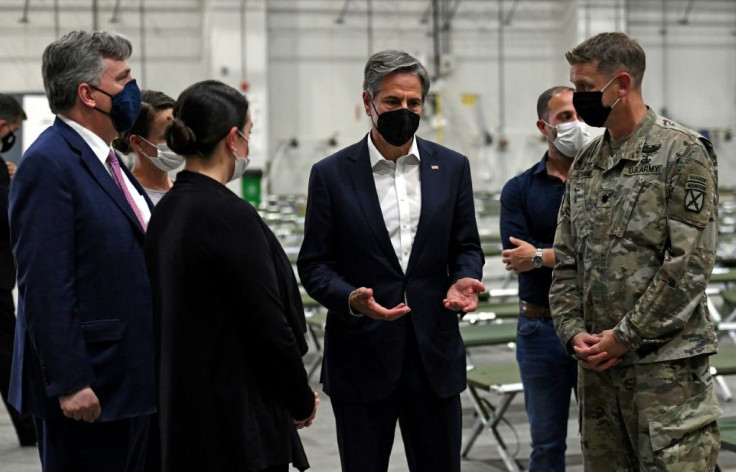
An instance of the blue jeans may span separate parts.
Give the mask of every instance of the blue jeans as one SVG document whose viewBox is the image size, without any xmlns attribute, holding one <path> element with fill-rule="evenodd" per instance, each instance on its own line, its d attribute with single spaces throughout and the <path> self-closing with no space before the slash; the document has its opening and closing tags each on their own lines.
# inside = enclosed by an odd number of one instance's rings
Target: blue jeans
<svg viewBox="0 0 736 472">
<path fill-rule="evenodd" d="M 566 355 L 562 345 L 555 333 L 552 319 L 530 318 L 520 314 L 518 323 L 517 340 L 517 357 L 524 389 L 525 405 L 530 425 L 532 444 L 532 452 L 528 468 L 530 472 L 539 471 L 551 472 L 556 471 L 564 472 L 568 415 L 570 405 L 571 391 L 575 391 L 577 375 L 577 364 L 575 360 Z"/>
</svg>

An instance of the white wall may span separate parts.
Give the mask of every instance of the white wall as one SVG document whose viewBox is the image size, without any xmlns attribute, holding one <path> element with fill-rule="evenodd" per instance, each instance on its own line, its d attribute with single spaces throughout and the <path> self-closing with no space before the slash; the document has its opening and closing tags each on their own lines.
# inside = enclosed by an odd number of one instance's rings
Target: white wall
<svg viewBox="0 0 736 472">
<path fill-rule="evenodd" d="M 689 25 L 678 25 L 688 3 L 684 0 L 669 1 L 663 13 L 661 0 L 626 2 L 619 0 L 564 0 L 520 2 L 510 25 L 503 26 L 503 92 L 500 96 L 498 20 L 491 14 L 498 2 L 461 2 L 445 55 L 447 76 L 431 85 L 442 101 L 440 117 L 424 116 L 418 134 L 463 152 L 472 160 L 475 190 L 498 190 L 508 178 L 538 161 L 545 149 L 536 127 L 536 98 L 549 86 L 570 84 L 564 53 L 590 34 L 628 27 L 628 34 L 639 39 L 647 54 L 648 66 L 644 81 L 644 98 L 658 113 L 665 107 L 669 117 L 695 129 L 708 128 L 719 153 L 721 184 L 733 184 L 736 173 L 736 143 L 727 140 L 736 125 L 736 38 L 732 33 L 736 22 L 736 2 L 714 0 L 697 5 L 689 17 Z M 255 121 L 252 167 L 262 167 L 278 153 L 271 189 L 278 193 L 304 193 L 310 166 L 320 158 L 362 138 L 370 126 L 361 104 L 363 66 L 369 54 L 364 1 L 354 1 L 342 24 L 335 24 L 336 13 L 345 2 L 312 0 L 304 2 L 248 0 L 245 18 L 245 52 L 241 41 L 241 0 L 162 0 L 146 14 L 145 73 L 141 58 L 140 18 L 135 8 L 124 9 L 119 23 L 109 23 L 109 12 L 98 15 L 99 27 L 123 32 L 132 40 L 135 50 L 131 63 L 142 87 L 161 90 L 175 97 L 188 85 L 207 78 L 216 78 L 237 87 L 246 78 Z M 0 6 L 0 64 L 0 92 L 41 92 L 40 57 L 44 47 L 55 37 L 51 9 L 30 13 L 30 24 L 19 24 L 17 4 L 13 12 Z M 401 48 L 419 57 L 433 75 L 431 23 L 420 24 L 417 2 L 396 0 L 393 14 L 380 13 L 374 17 L 372 51 L 388 48 Z M 77 10 L 60 14 L 61 33 L 76 28 L 90 29 L 90 16 L 79 6 Z M 493 145 L 484 145 L 484 130 L 493 135 Z M 666 25 L 666 48 L 661 34 L 663 17 Z M 300 144 L 295 148 L 284 145 L 294 137 Z M 247 71 L 240 70 L 244 52 Z M 373 1 L 385 10 L 387 2 Z M 331 138 L 336 136 L 337 146 L 330 145 Z M 508 146 L 499 145 L 505 137 Z"/>
<path fill-rule="evenodd" d="M 663 47 L 663 36 L 650 28 L 632 27 L 631 35 L 638 38 L 647 53 L 647 69 L 642 86 L 645 99 L 653 109 L 686 126 L 699 131 L 706 130 L 718 153 L 720 186 L 736 186 L 736 142 L 730 138 L 736 124 L 736 39 L 730 27 L 704 27 L 670 24 L 667 29 L 667 46 Z"/>
<path fill-rule="evenodd" d="M 209 53 L 203 47 L 203 11 L 191 0 L 181 0 L 179 9 L 152 9 L 144 16 L 146 61 L 144 78 L 141 61 L 143 46 L 140 30 L 140 14 L 135 10 L 125 10 L 117 23 L 110 22 L 111 14 L 109 10 L 98 13 L 98 29 L 112 30 L 126 35 L 132 42 L 134 51 L 130 61 L 132 72 L 141 87 L 164 91 L 174 97 L 189 84 L 209 77 L 209 72 L 202 67 Z M 56 38 L 54 15 L 50 7 L 30 12 L 28 23 L 19 23 L 19 11 L 0 6 L 0 24 L 4 25 L 0 33 L 0 61 L 2 68 L 0 75 L 0 92 L 27 92 L 44 93 L 41 73 L 41 56 L 46 46 Z M 81 9 L 64 10 L 64 2 L 59 2 L 63 5 L 59 15 L 59 35 L 75 29 L 92 30 L 93 19 L 90 13 Z"/>
<path fill-rule="evenodd" d="M 585 7 L 586 2 L 573 2 L 558 22 L 541 27 L 514 21 L 504 28 L 504 120 L 500 121 L 498 23 L 489 23 L 483 28 L 453 31 L 450 74 L 431 88 L 441 94 L 445 124 L 439 132 L 425 116 L 418 133 L 467 154 L 472 163 L 475 189 L 498 190 L 510 177 L 539 161 L 545 147 L 535 127 L 537 96 L 552 85 L 569 85 L 569 69 L 563 54 L 591 34 L 624 28 L 626 18 L 637 18 L 628 33 L 639 39 L 649 58 L 644 84 L 645 100 L 659 113 L 666 102 L 667 116 L 695 129 L 709 129 L 720 156 L 721 185 L 733 184 L 736 171 L 734 142 L 725 142 L 725 134 L 712 132 L 716 129 L 731 131 L 734 125 L 736 41 L 722 11 L 712 14 L 720 17 L 719 26 L 677 25 L 685 6 L 683 2 L 671 2 L 667 13 L 668 37 L 666 86 L 663 81 L 660 12 L 652 8 L 625 13 L 623 1 L 598 1 L 593 9 Z M 288 155 L 294 166 L 284 170 L 285 193 L 305 188 L 309 165 L 334 150 L 320 145 L 325 138 L 337 133 L 340 148 L 362 138 L 369 126 L 361 107 L 362 70 L 368 54 L 364 18 L 348 18 L 343 25 L 334 24 L 329 16 L 304 15 L 300 18 L 273 15 L 269 16 L 269 63 L 272 97 L 270 102 L 272 142 L 294 136 L 307 143 Z M 383 21 L 374 35 L 374 49 L 401 48 L 421 58 L 432 74 L 432 43 L 428 29 L 397 15 L 395 22 Z M 492 146 L 483 145 L 482 130 L 485 125 L 495 138 Z M 708 23 L 709 15 L 700 11 L 691 18 Z M 474 105 L 462 101 L 469 93 L 478 97 Z M 508 141 L 508 147 L 498 146 L 504 136 Z M 736 3 L 730 19 L 736 21 Z M 632 9 L 643 5 L 631 1 Z"/>
<path fill-rule="evenodd" d="M 534 34 L 532 27 L 508 28 L 505 37 L 505 127 L 500 128 L 498 52 L 498 36 L 494 26 L 483 31 L 458 31 L 453 33 L 452 52 L 447 55 L 452 64 L 445 78 L 432 84 L 431 91 L 440 93 L 443 125 L 438 129 L 427 115 L 422 121 L 418 134 L 463 152 L 471 159 L 476 189 L 499 189 L 508 176 L 524 169 L 540 158 L 544 149 L 535 126 L 537 96 L 548 87 L 569 82 L 560 50 L 575 44 L 567 40 L 566 29 L 561 25 L 542 34 Z M 361 99 L 363 70 L 368 54 L 365 26 L 359 18 L 336 26 L 329 17 L 306 16 L 302 18 L 270 16 L 269 73 L 271 89 L 271 134 L 275 140 L 297 137 L 301 141 L 315 141 L 316 149 L 306 142 L 291 157 L 300 161 L 291 169 L 300 176 L 284 176 L 291 190 L 306 189 L 305 175 L 310 164 L 325 156 L 321 142 L 337 133 L 339 148 L 363 138 L 371 125 L 364 113 Z M 416 24 L 398 16 L 393 24 L 381 23 L 380 30 L 374 32 L 374 51 L 389 48 L 403 49 L 421 58 L 432 76 L 432 38 L 428 35 L 429 27 Z M 497 144 L 484 146 L 484 129 L 490 131 L 496 144 L 504 136 L 510 144 L 502 151 Z M 478 97 L 475 101 L 467 100 L 468 96 Z"/>
</svg>

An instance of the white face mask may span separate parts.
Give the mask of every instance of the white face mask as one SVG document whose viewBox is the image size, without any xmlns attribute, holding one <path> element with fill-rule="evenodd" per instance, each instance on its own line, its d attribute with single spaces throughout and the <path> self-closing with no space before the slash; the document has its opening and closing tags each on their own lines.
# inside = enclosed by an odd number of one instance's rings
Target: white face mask
<svg viewBox="0 0 736 472">
<path fill-rule="evenodd" d="M 245 172 L 251 160 L 247 156 L 243 157 L 237 156 L 233 150 L 234 157 L 235 155 L 234 171 L 230 181 L 238 180 Z M 238 133 L 247 143 L 250 140 L 244 136 L 239 130 Z"/>
<path fill-rule="evenodd" d="M 184 163 L 184 157 L 177 154 L 170 150 L 167 145 L 163 143 L 154 145 L 154 144 L 139 136 L 139 138 L 157 149 L 157 156 L 150 156 L 141 149 L 141 153 L 147 157 L 156 167 L 162 171 L 167 172 L 175 170 Z"/>
<path fill-rule="evenodd" d="M 545 122 L 549 127 L 557 129 L 557 136 L 552 145 L 563 155 L 570 158 L 574 158 L 577 153 L 590 139 L 590 131 L 588 125 L 581 121 L 574 120 L 570 122 L 561 123 L 555 127 Z"/>
<path fill-rule="evenodd" d="M 244 158 L 240 157 L 236 157 L 233 175 L 229 181 L 233 181 L 240 178 L 245 172 L 250 162 L 250 159 L 246 157 Z"/>
</svg>

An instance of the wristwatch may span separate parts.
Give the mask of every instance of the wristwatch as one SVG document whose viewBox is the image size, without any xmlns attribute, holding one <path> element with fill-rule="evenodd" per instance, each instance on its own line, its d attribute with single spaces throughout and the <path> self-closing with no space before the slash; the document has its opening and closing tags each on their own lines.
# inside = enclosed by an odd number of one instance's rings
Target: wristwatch
<svg viewBox="0 0 736 472">
<path fill-rule="evenodd" d="M 543 266 L 543 262 L 542 249 L 540 248 L 536 248 L 535 254 L 532 259 L 532 263 L 534 268 L 537 269 L 542 267 Z"/>
</svg>

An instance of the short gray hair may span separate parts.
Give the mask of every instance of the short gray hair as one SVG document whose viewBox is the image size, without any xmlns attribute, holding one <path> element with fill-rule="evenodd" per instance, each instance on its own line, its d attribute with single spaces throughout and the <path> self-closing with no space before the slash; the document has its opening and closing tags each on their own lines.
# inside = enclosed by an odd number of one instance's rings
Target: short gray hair
<svg viewBox="0 0 736 472">
<path fill-rule="evenodd" d="M 422 98 L 426 98 L 430 85 L 430 80 L 427 72 L 423 65 L 415 58 L 405 52 L 396 50 L 386 50 L 374 54 L 369 59 L 365 66 L 364 75 L 363 90 L 368 92 L 372 98 L 379 92 L 380 92 L 383 78 L 391 74 L 398 72 L 407 72 L 416 75 L 420 80 L 422 87 Z"/>
<path fill-rule="evenodd" d="M 42 73 L 44 85 L 50 108 L 53 113 L 67 111 L 73 107 L 76 99 L 78 85 L 82 83 L 87 83 L 91 85 L 99 85 L 105 67 L 104 59 L 109 58 L 115 60 L 127 60 L 132 52 L 132 45 L 128 39 L 119 34 L 102 31 L 89 32 L 81 31 L 72 31 L 47 46 L 42 56 Z"/>
</svg>

